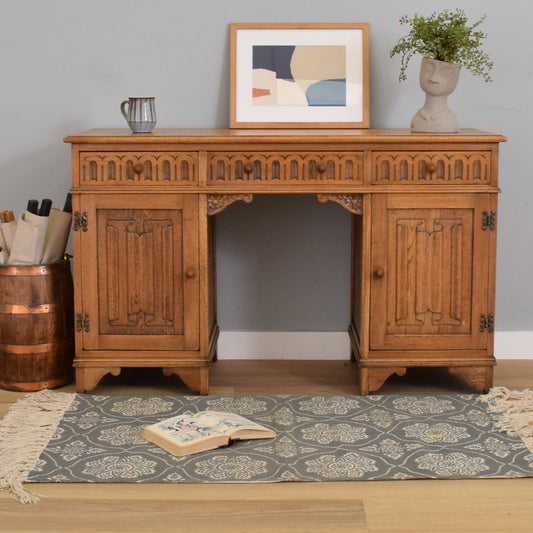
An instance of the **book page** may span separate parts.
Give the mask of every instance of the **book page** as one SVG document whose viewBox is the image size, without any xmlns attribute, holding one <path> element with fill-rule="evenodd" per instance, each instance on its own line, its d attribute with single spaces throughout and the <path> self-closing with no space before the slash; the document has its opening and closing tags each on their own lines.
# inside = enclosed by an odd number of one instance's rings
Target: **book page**
<svg viewBox="0 0 533 533">
<path fill-rule="evenodd" d="M 187 414 L 181 415 L 156 424 L 154 429 L 165 437 L 181 445 L 185 445 L 189 443 L 206 439 L 216 435 L 230 434 L 235 430 L 243 429 L 264 430 L 267 429 L 246 419 L 238 415 L 230 413 L 210 412 L 202 412 L 195 415 Z"/>
</svg>

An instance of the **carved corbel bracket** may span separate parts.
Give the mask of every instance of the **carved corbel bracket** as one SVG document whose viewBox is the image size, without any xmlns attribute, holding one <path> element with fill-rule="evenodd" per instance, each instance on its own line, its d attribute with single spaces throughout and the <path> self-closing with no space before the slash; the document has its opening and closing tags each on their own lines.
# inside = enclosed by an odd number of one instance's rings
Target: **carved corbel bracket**
<svg viewBox="0 0 533 533">
<path fill-rule="evenodd" d="M 253 194 L 207 194 L 207 215 L 213 215 L 217 214 L 221 212 L 234 202 L 239 201 L 243 201 L 249 204 L 253 199 Z"/>
<path fill-rule="evenodd" d="M 317 194 L 317 198 L 319 202 L 324 203 L 328 201 L 332 201 L 337 203 L 347 210 L 353 214 L 363 215 L 363 194 Z"/>
</svg>

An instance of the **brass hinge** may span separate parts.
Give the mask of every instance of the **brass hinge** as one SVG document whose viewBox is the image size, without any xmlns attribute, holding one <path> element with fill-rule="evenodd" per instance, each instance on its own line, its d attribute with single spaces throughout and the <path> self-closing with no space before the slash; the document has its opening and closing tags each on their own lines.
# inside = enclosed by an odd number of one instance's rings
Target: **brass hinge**
<svg viewBox="0 0 533 533">
<path fill-rule="evenodd" d="M 483 211 L 482 216 L 482 229 L 485 230 L 489 229 L 493 232 L 496 228 L 496 212 L 491 210 L 490 214 L 488 211 Z"/>
<path fill-rule="evenodd" d="M 80 333 L 83 329 L 85 332 L 89 332 L 90 325 L 89 322 L 89 314 L 76 313 L 76 331 Z"/>
<path fill-rule="evenodd" d="M 495 314 L 491 313 L 486 316 L 484 315 L 486 314 L 481 314 L 480 319 L 480 332 L 484 332 L 486 328 L 490 334 L 494 331 L 494 315 Z"/>
<path fill-rule="evenodd" d="M 87 230 L 88 216 L 88 212 L 84 212 L 81 214 L 77 211 L 73 213 L 73 231 L 77 231 L 81 228 L 85 233 Z"/>
</svg>

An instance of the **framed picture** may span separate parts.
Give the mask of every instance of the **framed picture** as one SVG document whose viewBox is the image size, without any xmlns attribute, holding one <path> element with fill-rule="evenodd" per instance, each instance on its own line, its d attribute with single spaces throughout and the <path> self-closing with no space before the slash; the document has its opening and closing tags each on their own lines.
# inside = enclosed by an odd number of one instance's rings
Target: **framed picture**
<svg viewBox="0 0 533 533">
<path fill-rule="evenodd" d="M 291 24 L 231 23 L 230 128 L 369 128 L 369 70 L 368 23 L 349 23 Z"/>
</svg>

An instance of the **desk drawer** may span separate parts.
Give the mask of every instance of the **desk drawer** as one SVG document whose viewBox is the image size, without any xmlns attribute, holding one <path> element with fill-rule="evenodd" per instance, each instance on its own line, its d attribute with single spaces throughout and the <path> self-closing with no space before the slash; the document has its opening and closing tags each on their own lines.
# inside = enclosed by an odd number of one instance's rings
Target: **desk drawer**
<svg viewBox="0 0 533 533">
<path fill-rule="evenodd" d="M 276 184 L 329 184 L 333 183 L 346 184 L 361 184 L 363 173 L 363 157 L 362 152 L 311 153 L 291 152 L 262 152 L 244 153 L 213 152 L 208 154 L 207 169 L 208 186 L 223 183 L 240 183 L 247 182 L 257 184 L 271 183 Z"/>
<path fill-rule="evenodd" d="M 441 152 L 421 151 L 417 152 L 375 151 L 372 155 L 372 185 L 406 184 L 435 185 L 451 184 L 458 185 L 486 185 L 491 183 L 491 151 L 473 151 Z"/>
<path fill-rule="evenodd" d="M 198 152 L 80 152 L 80 185 L 130 185 L 134 184 L 145 185 L 194 185 L 198 183 Z"/>
</svg>

